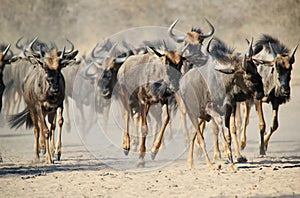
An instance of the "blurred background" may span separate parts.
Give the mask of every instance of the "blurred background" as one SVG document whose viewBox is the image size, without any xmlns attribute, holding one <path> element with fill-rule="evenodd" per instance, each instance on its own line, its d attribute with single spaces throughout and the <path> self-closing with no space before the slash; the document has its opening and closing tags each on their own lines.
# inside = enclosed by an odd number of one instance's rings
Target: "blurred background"
<svg viewBox="0 0 300 198">
<path fill-rule="evenodd" d="M 66 37 L 72 40 L 81 51 L 89 50 L 98 42 L 109 36 L 125 29 L 142 26 L 161 26 L 168 27 L 177 17 L 180 21 L 175 28 L 185 33 L 194 26 L 199 27 L 204 31 L 209 30 L 204 18 L 209 19 L 216 29 L 215 36 L 217 36 L 238 49 L 244 49 L 246 45 L 245 38 L 257 37 L 262 33 L 267 33 L 277 37 L 291 49 L 300 40 L 300 0 L 287 0 L 283 1 L 269 0 L 253 0 L 249 1 L 243 0 L 171 0 L 154 0 L 150 1 L 144 0 L 127 0 L 125 1 L 117 0 L 23 0 L 1 0 L 0 11 L 1 20 L 0 41 L 14 43 L 18 38 L 22 36 L 31 38 L 37 36 L 42 40 L 53 40 L 57 42 L 61 41 Z"/>
</svg>

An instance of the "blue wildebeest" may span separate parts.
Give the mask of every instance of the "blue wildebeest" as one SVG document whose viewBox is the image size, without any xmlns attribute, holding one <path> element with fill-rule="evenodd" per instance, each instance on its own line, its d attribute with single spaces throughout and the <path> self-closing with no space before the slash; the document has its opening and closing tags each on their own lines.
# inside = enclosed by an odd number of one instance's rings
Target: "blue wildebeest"
<svg viewBox="0 0 300 198">
<path fill-rule="evenodd" d="M 33 70 L 33 66 L 28 59 L 26 55 L 29 51 L 28 47 L 33 41 L 32 47 L 35 51 L 39 51 L 40 49 L 44 52 L 48 50 L 49 49 L 46 43 L 45 43 L 41 41 L 36 38 L 23 44 L 21 44 L 22 37 L 16 41 L 16 48 L 20 50 L 20 52 L 14 56 L 15 62 L 8 67 L 4 72 L 8 75 L 9 73 L 9 78 L 5 78 L 8 89 L 5 95 L 6 113 L 8 114 L 12 114 L 18 112 L 21 102 L 23 94 L 22 88 L 24 81 L 25 77 Z"/>
<path fill-rule="evenodd" d="M 257 41 L 254 46 L 254 51 L 255 57 L 254 61 L 258 64 L 258 71 L 263 78 L 264 86 L 265 97 L 261 100 L 254 100 L 254 102 L 259 121 L 260 139 L 260 144 L 259 149 L 260 155 L 265 155 L 266 150 L 271 136 L 277 129 L 279 125 L 278 122 L 278 114 L 279 106 L 289 101 L 290 97 L 290 86 L 291 74 L 292 66 L 295 61 L 294 56 L 298 46 L 297 44 L 294 49 L 290 50 L 278 40 L 269 35 L 262 35 Z M 249 116 L 251 105 L 252 107 L 253 101 L 246 101 L 245 107 L 244 120 L 243 120 L 241 140 L 240 143 L 242 148 L 245 148 L 246 144 L 246 127 L 248 123 Z M 272 124 L 268 133 L 264 132 L 266 127 L 262 107 L 262 102 L 271 103 L 272 106 L 273 116 Z"/>
<path fill-rule="evenodd" d="M 177 34 L 177 35 L 173 33 L 173 30 L 178 21 L 178 19 L 177 18 L 170 26 L 168 30 L 169 35 L 175 42 L 180 43 L 184 42 L 184 45 L 189 44 L 185 53 L 185 56 L 188 61 L 185 62 L 182 68 L 182 73 L 185 73 L 192 68 L 201 66 L 206 64 L 206 63 L 208 59 L 207 54 L 202 51 L 202 47 L 204 40 L 210 37 L 214 34 L 215 30 L 213 25 L 206 19 L 205 19 L 210 28 L 210 32 L 206 33 L 202 33 L 204 32 L 199 28 L 195 27 L 191 28 L 191 31 L 187 32 L 185 35 Z M 181 104 L 180 112 L 181 110 L 180 114 L 183 126 L 183 132 L 185 137 L 185 141 L 188 142 L 189 140 L 186 119 L 186 112 L 183 106 L 182 101 L 178 103 L 179 107 Z M 180 101 L 180 98 L 176 100 Z"/>
<path fill-rule="evenodd" d="M 27 106 L 24 111 L 18 114 L 11 116 L 9 120 L 10 126 L 17 128 L 26 122 L 26 127 L 34 127 L 35 142 L 34 147 L 35 155 L 35 159 L 39 161 L 39 138 L 41 138 L 41 149 L 46 149 L 46 163 L 53 163 L 52 154 L 56 159 L 60 160 L 61 152 L 61 136 L 63 121 L 63 103 L 65 95 L 65 83 L 63 75 L 61 73 L 62 68 L 74 63 L 78 50 L 65 52 L 65 47 L 62 51 L 58 51 L 55 47 L 45 52 L 32 50 L 32 46 L 35 40 L 29 45 L 30 52 L 27 54 L 28 58 L 35 66 L 31 73 L 28 74 L 24 82 L 24 100 Z M 56 144 L 54 146 L 54 135 L 56 124 L 56 119 L 58 123 L 58 136 Z M 47 115 L 50 126 L 48 130 L 45 118 Z"/>
<path fill-rule="evenodd" d="M 130 137 L 129 120 L 134 108 L 138 108 L 141 122 L 141 134 L 139 142 L 140 143 L 139 150 L 139 160 L 136 166 L 145 166 L 144 158 L 146 150 L 145 142 L 148 131 L 147 120 L 147 116 L 150 106 L 155 103 L 159 103 L 161 104 L 163 119 L 161 128 L 151 150 L 151 157 L 154 159 L 161 144 L 165 129 L 169 121 L 168 104 L 168 98 L 173 95 L 178 86 L 179 79 L 181 75 L 180 70 L 185 59 L 182 55 L 187 47 L 186 45 L 181 52 L 173 51 L 166 51 L 162 54 L 155 50 L 147 47 L 148 53 L 144 54 L 129 56 L 120 68 L 118 72 L 118 97 L 123 106 L 124 131 L 122 147 L 125 153 L 128 154 L 130 147 Z"/>
<path fill-rule="evenodd" d="M 209 58 L 206 64 L 199 68 L 195 68 L 185 74 L 180 81 L 180 93 L 193 126 L 192 135 L 190 141 L 190 147 L 188 161 L 189 167 L 192 167 L 193 161 L 193 149 L 196 136 L 205 156 L 207 165 L 212 166 L 206 151 L 203 135 L 203 122 L 212 120 L 217 126 L 218 131 L 223 130 L 222 117 L 224 114 L 225 125 L 227 129 L 227 134 L 222 136 L 226 142 L 225 149 L 225 155 L 233 164 L 231 150 L 231 137 L 233 138 L 236 155 L 240 161 L 242 157 L 236 145 L 236 131 L 234 118 L 236 102 L 245 100 L 254 96 L 259 99 L 263 97 L 263 87 L 262 80 L 252 59 L 252 42 L 250 43 L 246 54 L 242 56 L 231 49 L 218 39 L 216 39 L 211 49 L 209 51 L 210 41 L 207 47 Z M 216 141 L 214 146 L 217 146 Z"/>
</svg>

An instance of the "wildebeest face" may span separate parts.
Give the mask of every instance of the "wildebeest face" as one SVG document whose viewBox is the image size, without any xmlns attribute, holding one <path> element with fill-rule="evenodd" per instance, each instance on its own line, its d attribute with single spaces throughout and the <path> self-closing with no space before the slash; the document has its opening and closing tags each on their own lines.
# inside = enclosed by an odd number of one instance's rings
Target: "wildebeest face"
<svg viewBox="0 0 300 198">
<path fill-rule="evenodd" d="M 288 55 L 283 55 L 285 56 L 277 56 L 275 60 L 275 66 L 276 72 L 274 76 L 274 77 L 278 79 L 273 79 L 276 80 L 278 85 L 279 85 L 278 90 L 279 91 L 278 93 L 283 96 L 290 96 L 290 82 L 291 76 L 292 64 L 294 61 L 291 62 L 289 59 L 290 59 Z"/>
<path fill-rule="evenodd" d="M 59 71 L 55 70 L 46 69 L 46 79 L 48 86 L 47 95 L 51 97 L 52 96 L 56 96 L 60 94 L 61 92 L 60 88 L 61 88 L 60 84 L 61 80 L 61 75 Z"/>
<path fill-rule="evenodd" d="M 270 51 L 273 56 L 274 60 L 273 61 L 273 65 L 275 65 L 275 74 L 273 75 L 275 79 L 276 85 L 277 94 L 279 94 L 282 96 L 289 97 L 290 95 L 290 84 L 292 65 L 295 62 L 294 55 L 298 47 L 298 45 L 296 45 L 296 46 L 289 55 L 285 53 L 279 53 L 278 55 L 270 42 L 269 45 Z"/>
<path fill-rule="evenodd" d="M 113 84 L 113 74 L 114 76 L 113 70 L 104 70 L 103 74 L 102 75 L 100 80 L 99 81 L 98 86 L 100 87 L 102 96 L 105 98 L 110 98 L 111 94 L 112 94 L 112 90 L 114 85 Z"/>
</svg>

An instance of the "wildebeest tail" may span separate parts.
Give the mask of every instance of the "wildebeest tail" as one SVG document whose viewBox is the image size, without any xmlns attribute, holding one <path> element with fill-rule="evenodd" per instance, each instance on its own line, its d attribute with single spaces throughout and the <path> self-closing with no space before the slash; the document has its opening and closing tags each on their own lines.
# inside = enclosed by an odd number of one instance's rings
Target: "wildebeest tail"
<svg viewBox="0 0 300 198">
<path fill-rule="evenodd" d="M 19 113 L 14 115 L 10 115 L 8 118 L 8 121 L 10 128 L 15 128 L 17 129 L 25 123 L 26 123 L 26 128 L 32 128 L 33 126 L 33 122 L 30 115 L 28 108 L 26 107 L 23 111 Z"/>
</svg>

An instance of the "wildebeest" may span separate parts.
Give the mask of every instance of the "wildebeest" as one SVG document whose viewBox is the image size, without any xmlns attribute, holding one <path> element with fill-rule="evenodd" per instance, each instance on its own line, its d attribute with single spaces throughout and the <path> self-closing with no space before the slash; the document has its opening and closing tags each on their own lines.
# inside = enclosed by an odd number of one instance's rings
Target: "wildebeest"
<svg viewBox="0 0 300 198">
<path fill-rule="evenodd" d="M 31 47 L 32 47 L 33 50 L 37 51 L 41 50 L 43 52 L 47 51 L 49 48 L 46 43 L 45 43 L 41 41 L 36 38 L 23 44 L 21 44 L 22 37 L 16 41 L 16 48 L 17 48 L 21 51 L 15 55 L 14 58 L 15 59 L 13 64 L 9 65 L 4 72 L 10 76 L 5 78 L 5 79 L 8 89 L 5 95 L 6 111 L 7 114 L 12 114 L 18 112 L 21 102 L 23 94 L 22 85 L 23 87 L 24 80 L 27 75 L 33 70 L 33 66 L 28 59 L 26 55 L 26 53 L 28 53 L 30 49 L 28 49 L 28 48 L 32 41 L 34 41 Z"/>
<path fill-rule="evenodd" d="M 7 56 L 7 52 L 9 51 L 10 45 L 8 45 L 5 47 L 1 45 L 0 54 L 0 111 L 1 113 L 2 105 L 2 98 L 5 87 L 3 80 L 3 72 L 5 65 L 10 63 L 10 58 L 12 57 Z"/>
<path fill-rule="evenodd" d="M 254 61 L 258 64 L 258 71 L 263 78 L 264 86 L 264 91 L 266 95 L 262 100 L 254 100 L 255 105 L 258 116 L 259 121 L 260 139 L 260 148 L 259 146 L 260 155 L 265 155 L 266 150 L 271 136 L 277 129 L 279 125 L 278 120 L 278 114 L 279 106 L 289 101 L 290 97 L 290 85 L 292 66 L 295 61 L 295 57 L 294 56 L 298 46 L 297 44 L 294 49 L 290 50 L 277 39 L 269 35 L 263 34 L 257 41 L 254 46 L 254 51 L 255 57 Z M 272 124 L 268 133 L 264 132 L 266 127 L 262 107 L 262 102 L 271 103 L 272 107 L 273 115 L 272 120 Z M 251 106 L 251 101 L 246 102 L 246 108 L 241 139 L 241 146 L 244 148 L 246 144 L 246 127 L 249 114 Z"/>
<path fill-rule="evenodd" d="M 33 50 L 32 46 L 35 40 L 33 40 L 29 46 L 30 52 L 27 56 L 29 59 L 35 66 L 31 73 L 28 74 L 24 82 L 24 100 L 27 106 L 24 111 L 18 114 L 11 116 L 9 121 L 11 128 L 16 127 L 17 128 L 26 122 L 27 128 L 34 127 L 35 143 L 34 147 L 35 153 L 35 159 L 39 160 L 39 149 L 44 149 L 46 150 L 46 163 L 53 163 L 52 154 L 59 160 L 61 155 L 61 136 L 63 121 L 63 103 L 65 95 L 65 83 L 63 75 L 61 73 L 62 68 L 74 63 L 78 51 L 73 50 L 66 52 L 64 47 L 62 51 L 58 51 L 57 48 L 53 48 L 46 52 Z M 58 124 L 58 136 L 56 144 L 54 146 L 54 134 L 57 120 Z M 50 125 L 49 129 L 47 128 L 45 117 L 48 116 L 48 121 Z M 41 147 L 39 148 L 39 139 L 41 137 Z"/>
<path fill-rule="evenodd" d="M 263 96 L 263 87 L 262 80 L 252 59 L 252 41 L 249 45 L 246 54 L 242 56 L 231 49 L 219 39 L 214 39 L 213 45 L 211 49 L 209 49 L 211 41 L 209 43 L 207 47 L 209 58 L 206 64 L 199 68 L 195 68 L 185 74 L 180 81 L 180 92 L 188 114 L 193 125 L 193 132 L 190 141 L 190 148 L 188 162 L 190 167 L 192 167 L 193 161 L 193 153 L 194 141 L 197 135 L 199 143 L 205 154 L 207 165 L 212 166 L 206 151 L 203 136 L 203 130 L 199 127 L 206 121 L 210 121 L 211 117 L 218 126 L 218 130 L 222 130 L 222 117 L 224 114 L 225 125 L 228 130 L 225 138 L 227 143 L 227 148 L 225 151 L 225 156 L 233 162 L 231 151 L 231 136 L 233 139 L 236 155 L 239 161 L 243 159 L 236 145 L 236 131 L 234 118 L 236 102 L 245 100 L 254 96 L 260 100 Z"/>
<path fill-rule="evenodd" d="M 130 130 L 128 122 L 132 113 L 133 108 L 132 105 L 135 105 L 139 112 L 141 121 L 141 131 L 139 151 L 139 159 L 138 166 L 145 166 L 144 158 L 146 150 L 145 143 L 148 131 L 147 120 L 147 116 L 150 106 L 155 103 L 161 103 L 162 107 L 163 122 L 160 130 L 151 150 L 151 156 L 153 160 L 160 146 L 165 129 L 169 121 L 168 104 L 168 98 L 173 95 L 178 86 L 179 79 L 181 75 L 180 70 L 184 61 L 184 57 L 182 55 L 186 48 L 185 46 L 181 52 L 173 51 L 166 51 L 162 54 L 154 49 L 147 48 L 148 53 L 139 55 L 130 56 L 123 64 L 119 70 L 118 75 L 118 90 L 119 98 L 123 106 L 124 130 L 122 147 L 126 155 L 129 153 L 130 147 Z"/>
</svg>

